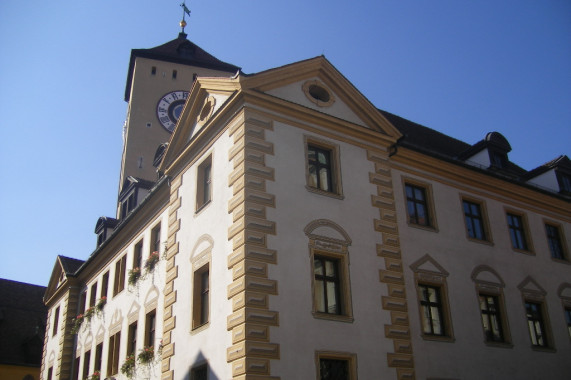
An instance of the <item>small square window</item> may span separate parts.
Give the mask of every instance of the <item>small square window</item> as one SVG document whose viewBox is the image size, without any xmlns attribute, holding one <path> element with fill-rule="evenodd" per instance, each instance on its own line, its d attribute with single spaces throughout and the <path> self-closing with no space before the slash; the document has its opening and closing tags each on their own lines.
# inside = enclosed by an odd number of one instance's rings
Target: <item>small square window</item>
<svg viewBox="0 0 571 380">
<path fill-rule="evenodd" d="M 547 240 L 551 256 L 553 259 L 562 260 L 567 260 L 565 247 L 560 227 L 552 224 L 546 223 L 545 225 Z"/>
<path fill-rule="evenodd" d="M 427 195 L 427 190 L 425 187 L 415 184 L 405 183 L 406 206 L 407 206 L 408 223 L 421 226 L 432 226 L 432 217 Z"/>
<path fill-rule="evenodd" d="M 307 189 L 311 191 L 326 195 L 332 195 L 336 197 L 342 196 L 338 154 L 338 149 L 336 146 L 312 140 L 306 139 L 306 167 Z"/>
<path fill-rule="evenodd" d="M 513 213 L 507 212 L 507 221 L 513 250 L 514 249 L 524 251 L 531 251 L 530 247 L 530 243 L 528 239 L 527 227 L 523 215 L 518 215 Z"/>
</svg>

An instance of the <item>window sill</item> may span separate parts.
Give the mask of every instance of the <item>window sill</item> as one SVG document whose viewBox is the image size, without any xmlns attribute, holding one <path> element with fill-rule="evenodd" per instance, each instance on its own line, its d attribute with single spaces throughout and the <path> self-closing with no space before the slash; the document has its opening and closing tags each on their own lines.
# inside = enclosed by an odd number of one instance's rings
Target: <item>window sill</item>
<svg viewBox="0 0 571 380">
<path fill-rule="evenodd" d="M 531 256 L 535 256 L 535 252 L 530 250 L 525 250 L 511 247 L 514 252 L 523 254 Z"/>
<path fill-rule="evenodd" d="M 467 236 L 467 240 L 471 242 L 482 244 L 490 246 L 494 246 L 494 244 L 493 242 L 489 240 L 485 240 L 474 238 Z"/>
<path fill-rule="evenodd" d="M 342 315 L 332 314 L 317 312 L 313 311 L 315 312 L 312 312 L 314 318 L 334 321 L 348 323 L 353 323 L 354 319 L 352 316 L 346 315 Z"/>
<path fill-rule="evenodd" d="M 191 334 L 192 335 L 197 334 L 204 330 L 205 330 L 209 327 L 210 323 L 210 321 L 207 322 L 203 324 L 192 328 L 190 332 Z"/>
<path fill-rule="evenodd" d="M 446 336 L 433 335 L 421 334 L 421 336 L 424 340 L 431 341 L 441 342 L 448 343 L 452 343 L 456 342 L 454 337 Z"/>
<path fill-rule="evenodd" d="M 560 259 L 551 257 L 551 260 L 554 262 L 567 265 L 571 265 L 571 262 L 565 259 Z"/>
<path fill-rule="evenodd" d="M 531 347 L 533 351 L 543 352 L 550 353 L 555 353 L 556 351 L 556 349 L 552 347 L 532 346 Z"/>
<path fill-rule="evenodd" d="M 206 202 L 198 207 L 197 208 L 195 212 L 195 215 L 199 214 L 202 210 L 206 208 L 211 202 L 212 204 L 212 200 L 210 200 Z"/>
<path fill-rule="evenodd" d="M 407 221 L 408 226 L 412 228 L 415 228 L 427 231 L 432 232 L 438 233 L 439 231 L 437 227 L 432 225 L 425 225 L 413 223 L 409 221 Z"/>
<path fill-rule="evenodd" d="M 499 348 L 503 348 L 510 349 L 514 347 L 512 343 L 506 342 L 501 342 L 485 341 L 485 345 L 489 347 Z"/>
<path fill-rule="evenodd" d="M 333 193 L 335 192 L 330 192 L 315 188 L 308 185 L 304 187 L 310 192 L 317 194 L 322 195 L 336 199 L 343 200 L 344 198 L 343 194 Z"/>
</svg>

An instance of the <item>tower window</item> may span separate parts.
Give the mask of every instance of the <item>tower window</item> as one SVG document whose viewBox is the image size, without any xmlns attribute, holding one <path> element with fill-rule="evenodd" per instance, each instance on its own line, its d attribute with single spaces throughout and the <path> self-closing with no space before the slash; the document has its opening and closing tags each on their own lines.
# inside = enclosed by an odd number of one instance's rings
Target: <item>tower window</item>
<svg viewBox="0 0 571 380">
<path fill-rule="evenodd" d="M 172 75 L 172 79 L 176 79 L 177 77 L 177 70 L 173 70 Z"/>
<path fill-rule="evenodd" d="M 151 71 L 151 75 L 156 75 L 156 66 L 152 66 Z"/>
</svg>

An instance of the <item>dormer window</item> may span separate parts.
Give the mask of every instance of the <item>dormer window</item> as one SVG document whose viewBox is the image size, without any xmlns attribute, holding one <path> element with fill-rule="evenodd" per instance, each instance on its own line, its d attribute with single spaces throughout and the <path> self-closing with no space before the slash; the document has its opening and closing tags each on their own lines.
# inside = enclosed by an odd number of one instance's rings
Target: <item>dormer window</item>
<svg viewBox="0 0 571 380">
<path fill-rule="evenodd" d="M 489 150 L 491 167 L 500 168 L 504 168 L 506 165 L 507 160 L 507 156 L 505 153 L 493 150 Z"/>
<path fill-rule="evenodd" d="M 125 218 L 128 214 L 136 208 L 137 204 L 137 197 L 136 199 L 137 192 L 135 188 L 122 203 L 121 206 L 121 218 Z"/>
<path fill-rule="evenodd" d="M 569 194 L 570 192 L 571 194 L 571 175 L 570 175 L 566 173 L 556 172 L 557 180 L 559 184 L 559 186 L 560 192 Z"/>
<path fill-rule="evenodd" d="M 125 219 L 130 213 L 136 209 L 148 193 L 154 184 L 154 182 L 130 176 L 124 182 L 118 201 L 118 219 Z"/>
<path fill-rule="evenodd" d="M 117 219 L 105 217 L 100 217 L 96 223 L 95 232 L 97 235 L 97 247 L 101 246 L 107 239 L 111 234 L 118 223 Z"/>
</svg>

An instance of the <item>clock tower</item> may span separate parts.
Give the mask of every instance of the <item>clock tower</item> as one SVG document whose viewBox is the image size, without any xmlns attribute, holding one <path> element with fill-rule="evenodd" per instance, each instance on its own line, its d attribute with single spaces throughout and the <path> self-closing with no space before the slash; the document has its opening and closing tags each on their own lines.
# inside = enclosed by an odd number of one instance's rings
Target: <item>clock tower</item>
<svg viewBox="0 0 571 380">
<path fill-rule="evenodd" d="M 128 102 L 127 116 L 124 129 L 123 144 L 119 189 L 120 198 L 130 177 L 147 182 L 156 182 L 157 174 L 153 163 L 157 149 L 161 144 L 168 143 L 192 85 L 197 76 L 231 76 L 240 71 L 239 67 L 220 61 L 187 39 L 182 21 L 183 30 L 177 38 L 162 45 L 148 49 L 133 49 L 131 53 L 124 99 Z"/>
</svg>

